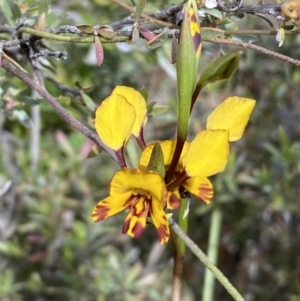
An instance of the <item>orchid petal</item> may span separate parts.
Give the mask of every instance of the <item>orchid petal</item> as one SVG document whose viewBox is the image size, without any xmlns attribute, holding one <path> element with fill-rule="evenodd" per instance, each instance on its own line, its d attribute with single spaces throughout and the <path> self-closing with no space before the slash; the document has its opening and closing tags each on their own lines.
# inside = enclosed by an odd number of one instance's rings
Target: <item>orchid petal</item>
<svg viewBox="0 0 300 301">
<path fill-rule="evenodd" d="M 126 208 L 131 204 L 131 192 L 127 192 L 119 195 L 115 197 L 111 196 L 108 197 L 98 203 L 95 207 L 92 213 L 92 218 L 94 222 L 98 222 L 107 218 L 120 212 Z"/>
<path fill-rule="evenodd" d="M 162 244 L 166 243 L 169 240 L 170 234 L 169 226 L 165 211 L 164 211 L 160 201 L 156 198 L 152 198 L 152 201 L 150 207 L 150 213 L 153 223 L 157 230 L 157 234 L 160 242 Z"/>
<path fill-rule="evenodd" d="M 211 182 L 206 178 L 204 177 L 193 177 L 188 179 L 182 183 L 183 187 L 192 194 L 206 203 L 210 203 L 213 196 L 213 190 Z"/>
<path fill-rule="evenodd" d="M 131 206 L 128 214 L 123 225 L 122 232 L 136 238 L 140 236 L 145 228 L 147 216 L 148 216 L 149 209 L 149 205 L 147 201 L 146 201 L 144 197 L 140 197 L 136 203 L 132 206 Z"/>
<path fill-rule="evenodd" d="M 235 141 L 240 139 L 249 120 L 250 115 L 255 105 L 255 100 L 246 98 L 236 97 L 229 97 L 222 103 L 208 116 L 207 123 L 207 130 L 214 130 L 221 129 L 229 131 L 229 141 Z"/>
<path fill-rule="evenodd" d="M 130 87 L 122 86 L 118 86 L 113 90 L 113 94 L 115 94 L 119 95 L 123 97 L 134 107 L 136 115 L 135 117 L 135 121 L 131 133 L 136 137 L 138 137 L 140 133 L 142 127 L 146 124 L 147 120 L 147 111 L 146 102 L 141 93 L 134 89 Z M 126 111 L 125 114 L 127 114 Z"/>
<path fill-rule="evenodd" d="M 133 169 L 128 168 L 124 168 L 116 172 L 111 182 L 110 191 L 110 196 L 117 196 L 127 192 L 131 190 L 134 194 L 134 191 L 142 190 L 148 193 L 161 201 L 165 201 L 166 195 L 166 188 L 164 183 L 164 179 L 157 173 L 150 171 L 144 171 Z"/>
<path fill-rule="evenodd" d="M 135 108 L 123 97 L 115 93 L 113 93 L 103 101 L 96 111 L 95 127 L 97 132 L 99 136 L 105 144 L 109 147 L 114 150 L 119 150 L 129 138 L 131 134 L 134 124 L 136 117 Z"/>
<path fill-rule="evenodd" d="M 199 176 L 206 177 L 213 175 L 223 170 L 227 164 L 229 151 L 228 131 L 222 130 L 209 130 L 200 132 L 191 143 L 183 160 L 183 164 L 186 172 L 189 177 L 195 177 Z"/>
</svg>

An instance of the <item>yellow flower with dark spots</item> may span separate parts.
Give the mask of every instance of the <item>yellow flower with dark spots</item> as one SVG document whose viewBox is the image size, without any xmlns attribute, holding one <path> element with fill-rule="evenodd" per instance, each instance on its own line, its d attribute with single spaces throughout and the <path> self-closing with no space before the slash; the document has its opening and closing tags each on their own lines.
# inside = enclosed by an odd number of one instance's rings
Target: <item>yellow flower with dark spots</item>
<svg viewBox="0 0 300 301">
<path fill-rule="evenodd" d="M 167 218 L 164 209 L 166 202 L 167 190 L 163 178 L 157 173 L 150 171 L 144 171 L 135 169 L 123 168 L 117 172 L 113 177 L 110 184 L 110 195 L 106 198 L 97 204 L 93 211 L 92 216 L 94 222 L 98 222 L 118 213 L 128 208 L 129 210 L 123 226 L 122 232 L 134 237 L 139 237 L 142 233 L 146 225 L 147 216 L 150 216 L 157 231 L 158 237 L 161 244 L 165 243 L 168 241 L 170 234 Z"/>
</svg>

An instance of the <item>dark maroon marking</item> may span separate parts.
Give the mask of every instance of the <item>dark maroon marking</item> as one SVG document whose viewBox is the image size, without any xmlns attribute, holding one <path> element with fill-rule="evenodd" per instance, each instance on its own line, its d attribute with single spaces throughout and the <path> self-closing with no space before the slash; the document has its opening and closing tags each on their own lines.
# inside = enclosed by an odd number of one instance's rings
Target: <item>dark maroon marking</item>
<svg viewBox="0 0 300 301">
<path fill-rule="evenodd" d="M 168 230 L 167 226 L 165 225 L 161 225 L 161 226 L 157 228 L 157 234 L 160 241 L 164 240 L 164 239 L 169 237 Z"/>
<path fill-rule="evenodd" d="M 130 219 L 126 220 L 123 224 L 122 231 L 123 234 L 126 234 L 127 233 L 129 229 Z"/>
<path fill-rule="evenodd" d="M 95 222 L 99 222 L 105 219 L 106 217 L 107 219 L 107 214 L 109 210 L 109 208 L 105 206 L 97 205 L 96 208 L 95 212 L 92 215 L 92 217 L 97 217 L 97 220 L 96 218 Z"/>
<path fill-rule="evenodd" d="M 197 23 L 197 20 L 195 15 L 194 12 L 191 16 L 190 14 L 190 21 L 193 22 Z"/>
<path fill-rule="evenodd" d="M 198 49 L 201 43 L 201 34 L 197 33 L 193 36 L 193 42 L 195 51 L 197 52 Z"/>
<path fill-rule="evenodd" d="M 140 237 L 143 232 L 144 228 L 142 224 L 140 224 L 142 223 L 138 221 L 134 226 L 132 230 L 132 232 L 136 238 Z"/>
</svg>

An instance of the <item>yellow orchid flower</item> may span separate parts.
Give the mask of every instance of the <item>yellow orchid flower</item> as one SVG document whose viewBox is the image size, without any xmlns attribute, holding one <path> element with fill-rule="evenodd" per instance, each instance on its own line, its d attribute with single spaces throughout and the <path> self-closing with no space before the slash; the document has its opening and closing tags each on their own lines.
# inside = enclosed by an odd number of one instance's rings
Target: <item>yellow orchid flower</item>
<svg viewBox="0 0 300 301">
<path fill-rule="evenodd" d="M 209 116 L 207 122 L 207 130 L 199 133 L 192 142 L 186 141 L 174 174 L 170 183 L 167 183 L 168 193 L 167 204 L 167 208 L 172 209 L 177 209 L 180 205 L 180 192 L 182 187 L 198 198 L 207 203 L 211 201 L 213 194 L 213 188 L 211 183 L 207 177 L 222 171 L 225 167 L 227 163 L 229 151 L 229 141 L 235 141 L 241 138 L 255 104 L 255 100 L 236 97 L 230 97 L 217 107 Z M 171 162 L 175 150 L 176 140 L 169 140 L 160 142 L 164 158 L 164 163 L 167 170 Z M 153 143 L 144 150 L 140 159 L 140 169 L 146 169 L 149 162 L 150 157 L 153 147 Z"/>
<path fill-rule="evenodd" d="M 136 138 L 140 137 L 142 140 L 142 130 L 147 120 L 147 109 L 145 100 L 139 92 L 132 88 L 124 86 L 118 86 L 113 90 L 112 94 L 103 101 L 96 111 L 95 127 L 99 136 L 107 146 L 116 151 L 122 149 L 132 133 Z"/>
<path fill-rule="evenodd" d="M 180 205 L 180 187 L 182 187 L 200 199 L 207 203 L 209 203 L 213 195 L 212 185 L 207 177 L 217 173 L 223 170 L 227 163 L 229 151 L 228 131 L 224 130 L 213 130 L 200 132 L 192 142 L 186 142 L 183 149 L 180 159 L 171 181 L 167 186 L 168 190 L 167 204 L 167 208 L 172 209 L 177 209 Z M 176 144 L 176 140 L 168 140 L 160 143 L 164 157 L 164 163 L 167 169 L 171 162 L 174 152 Z M 150 144 L 143 152 L 140 161 L 140 169 L 146 169 L 147 165 L 149 161 L 153 144 Z"/>
<path fill-rule="evenodd" d="M 134 237 L 139 237 L 145 228 L 147 216 L 150 215 L 153 223 L 156 228 L 159 240 L 161 244 L 165 243 L 168 241 L 170 234 L 169 227 L 165 211 L 164 210 L 167 192 L 164 180 L 159 174 L 154 172 L 125 168 L 118 171 L 113 177 L 110 184 L 110 196 L 99 202 L 93 210 L 92 217 L 94 222 L 98 222 L 118 213 L 127 208 L 130 208 L 123 226 L 122 232 Z"/>
</svg>

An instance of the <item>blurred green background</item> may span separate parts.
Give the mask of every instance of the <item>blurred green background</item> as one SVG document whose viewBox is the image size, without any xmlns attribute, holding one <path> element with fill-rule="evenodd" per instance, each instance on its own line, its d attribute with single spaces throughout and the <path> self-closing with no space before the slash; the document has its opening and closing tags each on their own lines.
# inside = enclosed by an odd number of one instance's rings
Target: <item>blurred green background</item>
<svg viewBox="0 0 300 301">
<path fill-rule="evenodd" d="M 36 105 L 36 95 L 21 82 L 0 68 L 0 301 L 47 301 L 54 300 L 97 301 L 140 300 L 159 301 L 170 300 L 172 269 L 172 245 L 160 246 L 153 227 L 148 226 L 139 240 L 120 234 L 125 212 L 95 225 L 90 218 L 92 209 L 97 202 L 108 194 L 108 182 L 118 167 L 105 153 L 86 159 L 89 143 L 85 137 L 67 125 L 43 99 Z M 277 300 L 300 301 L 300 124 L 300 68 L 249 50 L 204 43 L 199 71 L 223 52 L 242 50 L 243 54 L 236 73 L 230 80 L 208 85 L 198 99 L 190 124 L 190 138 L 205 127 L 205 119 L 214 107 L 226 98 L 234 95 L 256 99 L 257 103 L 243 138 L 232 146 L 229 164 L 224 172 L 212 178 L 215 194 L 212 204 L 208 206 L 193 199 L 189 215 L 189 235 L 206 252 L 210 219 L 213 208 L 220 205 L 223 215 L 218 265 L 248 301 L 263 300 Z M 170 107 L 167 112 L 148 121 L 146 128 L 146 141 L 173 138 L 176 130 L 176 83 L 175 68 L 168 63 L 170 42 L 154 51 L 145 48 L 145 41 L 139 40 L 136 45 L 124 44 L 104 45 L 105 61 L 101 67 L 97 68 L 92 45 L 71 45 L 49 41 L 45 43 L 53 50 L 60 50 L 69 55 L 65 62 L 51 58 L 41 59 L 46 75 L 75 90 L 77 81 L 83 87 L 90 87 L 84 93 L 98 105 L 119 84 L 148 90 L 148 100 Z M 0 25 L 5 24 L 20 17 L 22 9 L 28 25 L 35 26 L 39 8 L 47 10 L 46 27 L 80 24 L 106 24 L 125 17 L 128 13 L 110 1 L 99 0 L 49 1 L 1 1 L 10 7 L 0 11 Z M 182 301 L 201 300 L 204 266 L 187 250 Z M 93 112 L 81 104 L 79 99 L 71 93 L 63 93 L 51 80 L 46 80 L 47 88 L 75 118 L 92 126 Z M 258 44 L 296 58 L 300 57 L 299 36 L 288 36 L 280 49 L 274 36 L 260 38 Z M 236 23 L 245 29 L 269 29 L 268 24 L 254 16 L 246 16 Z M 173 1 L 148 1 L 147 12 L 156 12 Z M 232 300 L 222 287 L 217 283 L 215 300 Z M 30 73 L 30 67 L 23 61 L 18 62 Z M 0 32 L 1 39 L 10 39 L 9 35 Z"/>
</svg>

